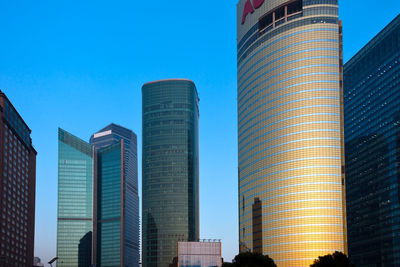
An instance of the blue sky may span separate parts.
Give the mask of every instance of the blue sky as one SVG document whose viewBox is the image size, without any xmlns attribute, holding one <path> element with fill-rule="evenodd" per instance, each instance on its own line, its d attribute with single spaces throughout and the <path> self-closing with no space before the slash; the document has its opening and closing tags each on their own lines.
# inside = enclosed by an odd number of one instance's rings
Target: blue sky
<svg viewBox="0 0 400 267">
<path fill-rule="evenodd" d="M 15 0 L 11 1 L 3 0 L 0 4 L 0 89 L 4 91 L 31 128 L 34 145 L 38 151 L 37 164 L 37 178 L 35 255 L 41 257 L 46 262 L 56 254 L 57 170 L 57 128 L 61 127 L 87 141 L 91 134 L 112 122 L 122 125 L 136 132 L 141 143 L 141 87 L 145 82 L 166 78 L 190 78 L 196 83 L 200 96 L 200 226 L 201 238 L 221 238 L 223 243 L 223 256 L 228 262 L 238 253 L 237 176 L 236 74 L 236 1 L 163 1 L 159 0 L 149 1 L 123 0 L 107 1 L 47 0 L 37 1 Z M 378 2 L 370 0 L 342 0 L 339 5 L 344 27 L 344 55 L 346 61 L 400 12 L 399 0 L 385 0 Z"/>
</svg>

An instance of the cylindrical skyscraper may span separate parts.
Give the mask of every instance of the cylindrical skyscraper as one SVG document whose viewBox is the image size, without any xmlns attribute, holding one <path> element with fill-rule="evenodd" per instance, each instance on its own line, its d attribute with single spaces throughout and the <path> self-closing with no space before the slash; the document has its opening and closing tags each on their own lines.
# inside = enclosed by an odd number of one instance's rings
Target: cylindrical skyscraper
<svg viewBox="0 0 400 267">
<path fill-rule="evenodd" d="M 198 127 L 199 112 L 198 105 L 199 100 L 196 88 L 192 81 L 183 79 L 172 79 L 146 83 L 142 89 L 142 107 L 143 139 L 142 176 L 143 182 L 142 189 L 143 199 L 142 222 L 142 261 L 144 267 L 168 267 L 177 256 L 177 244 L 179 240 L 192 241 L 199 239 L 199 170 Z"/>
<path fill-rule="evenodd" d="M 344 182 L 344 150 L 343 146 L 341 33 L 337 0 L 240 0 L 237 6 L 238 130 L 239 190 L 239 235 L 241 251 L 249 250 L 269 255 L 280 266 L 309 266 L 316 257 L 339 251 L 346 252 L 346 236 Z"/>
</svg>

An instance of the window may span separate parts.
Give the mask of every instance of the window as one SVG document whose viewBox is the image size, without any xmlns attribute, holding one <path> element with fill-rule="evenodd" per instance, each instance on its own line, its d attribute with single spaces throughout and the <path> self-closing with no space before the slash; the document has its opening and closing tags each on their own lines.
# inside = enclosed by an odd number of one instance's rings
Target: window
<svg viewBox="0 0 400 267">
<path fill-rule="evenodd" d="M 302 0 L 297 0 L 297 1 L 290 3 L 287 5 L 287 12 L 288 16 L 299 12 L 302 11 Z"/>
<path fill-rule="evenodd" d="M 278 20 L 285 17 L 285 8 L 284 6 L 279 8 L 275 11 L 275 21 L 279 21 Z"/>
</svg>

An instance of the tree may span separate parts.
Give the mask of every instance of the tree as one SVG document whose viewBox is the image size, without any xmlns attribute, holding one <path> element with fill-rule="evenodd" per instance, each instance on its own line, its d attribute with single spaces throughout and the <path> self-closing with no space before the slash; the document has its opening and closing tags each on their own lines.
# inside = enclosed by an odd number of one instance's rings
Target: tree
<svg viewBox="0 0 400 267">
<path fill-rule="evenodd" d="M 225 263 L 224 262 L 223 267 L 276 267 L 276 265 L 272 259 L 268 256 L 260 253 L 246 252 L 245 253 L 241 253 L 235 256 L 234 262 L 232 263 Z"/>
<path fill-rule="evenodd" d="M 310 265 L 310 267 L 356 267 L 356 265 L 352 264 L 349 259 L 344 253 L 336 251 L 335 253 L 326 255 L 325 256 L 321 256 L 316 259 L 313 264 Z"/>
</svg>

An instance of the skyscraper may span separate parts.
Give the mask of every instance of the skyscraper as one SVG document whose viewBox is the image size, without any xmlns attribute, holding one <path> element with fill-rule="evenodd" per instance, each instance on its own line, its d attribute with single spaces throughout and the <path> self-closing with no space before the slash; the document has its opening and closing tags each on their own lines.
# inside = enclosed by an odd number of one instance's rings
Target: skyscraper
<svg viewBox="0 0 400 267">
<path fill-rule="evenodd" d="M 93 211 L 93 185 L 94 181 L 93 168 L 93 163 L 94 151 L 91 145 L 64 130 L 59 129 L 58 138 L 58 210 L 57 233 L 57 255 L 60 259 L 56 262 L 58 267 L 86 267 L 90 264 L 92 255 Z"/>
<path fill-rule="evenodd" d="M 240 0 L 237 6 L 238 130 L 239 202 L 239 229 L 240 251 L 250 250 L 267 254 L 280 266 L 309 266 L 316 257 L 337 251 L 346 251 L 345 191 L 342 104 L 341 71 L 342 67 L 341 40 L 341 27 L 338 18 L 338 0 L 332 0 Z"/>
<path fill-rule="evenodd" d="M 20 115 L 4 93 L 0 90 L 0 201 L 0 267 L 7 267 L 32 266 L 34 257 L 35 205 L 36 161 L 36 157 L 37 153 L 32 145 L 32 140 L 30 136 L 31 131 Z"/>
<path fill-rule="evenodd" d="M 137 136 L 131 131 L 115 124 L 111 124 L 90 137 L 90 144 L 60 129 L 59 134 L 59 191 L 58 214 L 57 252 L 58 260 L 57 265 L 63 267 L 88 267 L 94 264 L 99 267 L 119 266 L 130 267 L 137 267 L 139 263 L 139 209 L 137 167 Z"/>
<path fill-rule="evenodd" d="M 145 84 L 142 89 L 143 156 L 142 175 L 143 180 L 142 241 L 142 261 L 144 267 L 168 267 L 177 256 L 177 240 L 194 241 L 199 238 L 199 161 L 198 138 L 199 100 L 196 88 L 192 81 L 181 79 L 172 79 L 152 82 Z"/>
<path fill-rule="evenodd" d="M 346 64 L 344 68 L 344 93 L 346 152 L 347 201 L 348 223 L 349 255 L 352 261 L 359 266 L 400 266 L 400 78 L 400 16 L 398 16 L 351 59 Z"/>
<path fill-rule="evenodd" d="M 137 154 L 137 135 L 130 130 L 114 124 L 110 124 L 92 136 L 90 142 L 97 150 L 96 196 L 97 200 L 96 211 L 97 220 L 96 232 L 95 230 L 97 240 L 96 259 L 97 266 L 138 266 L 139 260 L 139 208 L 138 185 Z"/>
</svg>

